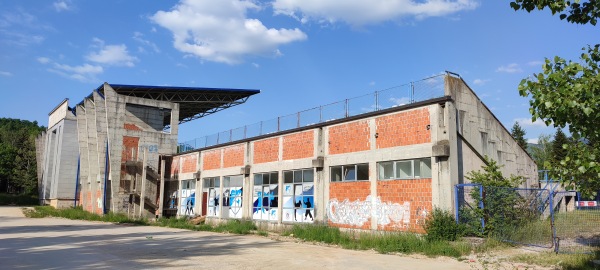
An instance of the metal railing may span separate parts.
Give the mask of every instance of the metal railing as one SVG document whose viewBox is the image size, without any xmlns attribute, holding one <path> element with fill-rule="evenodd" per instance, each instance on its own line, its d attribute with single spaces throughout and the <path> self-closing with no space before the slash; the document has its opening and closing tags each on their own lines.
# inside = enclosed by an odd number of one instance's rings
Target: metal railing
<svg viewBox="0 0 600 270">
<path fill-rule="evenodd" d="M 339 101 L 271 119 L 205 136 L 188 141 L 182 142 L 178 144 L 178 152 L 184 152 L 245 139 L 293 129 L 345 118 L 381 110 L 436 98 L 444 96 L 444 78 L 447 74 L 440 74 L 428 78 L 360 96 Z"/>
</svg>

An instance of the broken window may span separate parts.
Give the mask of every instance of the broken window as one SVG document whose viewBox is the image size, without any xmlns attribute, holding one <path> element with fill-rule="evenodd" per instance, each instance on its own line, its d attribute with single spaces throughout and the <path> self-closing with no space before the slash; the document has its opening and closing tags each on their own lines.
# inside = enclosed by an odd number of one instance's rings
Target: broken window
<svg viewBox="0 0 600 270">
<path fill-rule="evenodd" d="M 363 164 L 358 164 L 338 166 L 331 166 L 330 171 L 331 176 L 330 179 L 332 182 L 347 181 L 369 181 L 369 167 L 367 163 Z"/>
</svg>

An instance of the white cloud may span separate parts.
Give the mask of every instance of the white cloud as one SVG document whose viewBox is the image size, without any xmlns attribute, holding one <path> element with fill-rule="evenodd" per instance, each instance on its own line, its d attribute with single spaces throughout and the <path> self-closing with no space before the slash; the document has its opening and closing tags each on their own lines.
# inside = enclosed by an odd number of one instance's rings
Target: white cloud
<svg viewBox="0 0 600 270">
<path fill-rule="evenodd" d="M 37 61 L 42 64 L 46 64 L 50 62 L 50 59 L 46 57 L 39 57 L 38 56 Z"/>
<path fill-rule="evenodd" d="M 126 45 L 122 44 L 118 45 L 105 45 L 103 41 L 94 37 L 94 41 L 99 44 L 100 50 L 97 52 L 93 52 L 87 55 L 86 58 L 87 60 L 101 64 L 109 65 L 133 67 L 135 62 L 139 60 L 136 57 L 129 55 Z"/>
<path fill-rule="evenodd" d="M 490 81 L 489 79 L 475 79 L 473 82 L 474 85 L 482 86 L 483 85 Z"/>
<path fill-rule="evenodd" d="M 53 5 L 55 9 L 57 12 L 66 11 L 70 10 L 71 8 L 67 2 L 63 1 L 56 1 L 58 2 L 54 2 Z"/>
<path fill-rule="evenodd" d="M 157 24 L 171 31 L 174 39 L 174 47 L 179 51 L 190 54 L 205 60 L 230 64 L 241 63 L 245 55 L 270 55 L 280 53 L 277 46 L 297 41 L 306 40 L 306 34 L 297 28 L 293 29 L 283 29 L 267 28 L 261 21 L 247 17 L 247 10 L 260 10 L 259 6 L 250 0 L 223 0 L 219 1 L 203 0 L 182 0 L 169 11 L 158 11 L 150 18 Z"/>
<path fill-rule="evenodd" d="M 536 144 L 538 144 L 539 140 L 539 138 L 529 138 L 528 140 L 527 138 L 527 143 Z"/>
<path fill-rule="evenodd" d="M 518 122 L 521 126 L 526 127 L 534 127 L 543 128 L 547 127 L 543 120 L 538 119 L 537 118 L 535 122 L 532 122 L 531 118 L 518 118 L 513 121 L 514 122 Z"/>
<path fill-rule="evenodd" d="M 529 66 L 534 66 L 539 67 L 541 66 L 546 62 L 542 61 L 531 61 L 526 64 Z"/>
<path fill-rule="evenodd" d="M 255 68 L 259 68 L 260 66 L 260 65 L 256 63 L 252 63 L 252 64 Z"/>
<path fill-rule="evenodd" d="M 523 71 L 518 64 L 514 63 L 512 63 L 510 64 L 505 66 L 501 66 L 497 68 L 496 72 L 515 73 L 519 73 Z"/>
<path fill-rule="evenodd" d="M 87 63 L 79 66 L 73 66 L 56 63 L 54 63 L 53 68 L 49 69 L 48 71 L 58 74 L 65 77 L 83 82 L 97 82 L 98 80 L 95 76 L 99 74 L 102 74 L 104 70 L 101 66 L 97 66 L 88 64 Z"/>
<path fill-rule="evenodd" d="M 393 104 L 398 105 L 404 105 L 410 103 L 410 99 L 407 97 L 395 98 L 393 97 L 389 99 Z"/>
<path fill-rule="evenodd" d="M 143 38 L 143 34 L 139 32 L 134 32 L 133 39 L 142 44 L 153 49 L 155 53 L 160 53 L 160 50 L 156 44 L 150 41 Z M 144 48 L 141 49 L 144 51 L 146 51 L 142 49 Z"/>
<path fill-rule="evenodd" d="M 10 77 L 14 75 L 10 72 L 4 71 L 0 71 L 0 74 L 1 76 Z"/>
<path fill-rule="evenodd" d="M 420 19 L 450 15 L 465 10 L 471 10 L 477 8 L 479 4 L 476 0 L 375 0 L 368 1 L 360 0 L 275 0 L 273 3 L 273 8 L 276 14 L 282 14 L 290 16 L 299 20 L 304 23 L 311 21 L 332 23 L 342 21 L 354 26 L 358 26 L 378 23 L 388 21 L 396 20 L 407 17 L 413 17 Z"/>
</svg>

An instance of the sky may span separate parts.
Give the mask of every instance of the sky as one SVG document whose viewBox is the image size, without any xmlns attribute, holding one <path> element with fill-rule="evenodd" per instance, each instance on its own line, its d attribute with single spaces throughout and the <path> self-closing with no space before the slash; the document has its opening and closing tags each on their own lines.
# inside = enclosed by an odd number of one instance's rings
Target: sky
<svg viewBox="0 0 600 270">
<path fill-rule="evenodd" d="M 597 43 L 600 27 L 576 25 L 562 21 L 547 10 L 530 13 L 512 10 L 507 1 L 459 0 L 197 0 L 165 1 L 117 0 L 102 1 L 80 0 L 41 1 L 37 0 L 0 0 L 0 117 L 24 119 L 47 126 L 49 112 L 66 97 L 72 107 L 104 82 L 115 84 L 257 89 L 262 93 L 250 97 L 246 103 L 181 125 L 179 133 L 180 142 L 255 123 L 341 100 L 404 84 L 448 71 L 458 73 L 509 130 L 516 121 L 525 129 L 527 139 L 533 143 L 540 134 L 553 134 L 555 129 L 544 125 L 541 121 L 532 122 L 527 98 L 519 96 L 517 88 L 521 80 L 541 71 L 543 61 L 556 55 L 576 61 L 584 46 Z"/>
</svg>

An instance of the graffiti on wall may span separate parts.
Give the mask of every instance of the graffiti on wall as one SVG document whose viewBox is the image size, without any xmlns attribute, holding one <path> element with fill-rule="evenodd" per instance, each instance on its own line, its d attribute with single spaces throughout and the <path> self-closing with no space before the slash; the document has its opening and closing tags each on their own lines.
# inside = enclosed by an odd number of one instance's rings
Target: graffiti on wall
<svg viewBox="0 0 600 270">
<path fill-rule="evenodd" d="M 404 202 L 403 204 L 387 202 L 382 202 L 380 197 L 374 198 L 369 195 L 364 201 L 357 200 L 355 201 L 350 201 L 346 199 L 340 202 L 336 199 L 331 199 L 328 206 L 328 216 L 330 221 L 334 223 L 356 226 L 362 226 L 372 218 L 376 219 L 378 225 L 392 225 L 398 227 L 408 227 L 410 220 L 410 202 Z"/>
<path fill-rule="evenodd" d="M 273 220 L 276 221 L 278 217 L 278 185 L 263 185 L 254 187 L 253 206 L 253 219 Z"/>
</svg>

